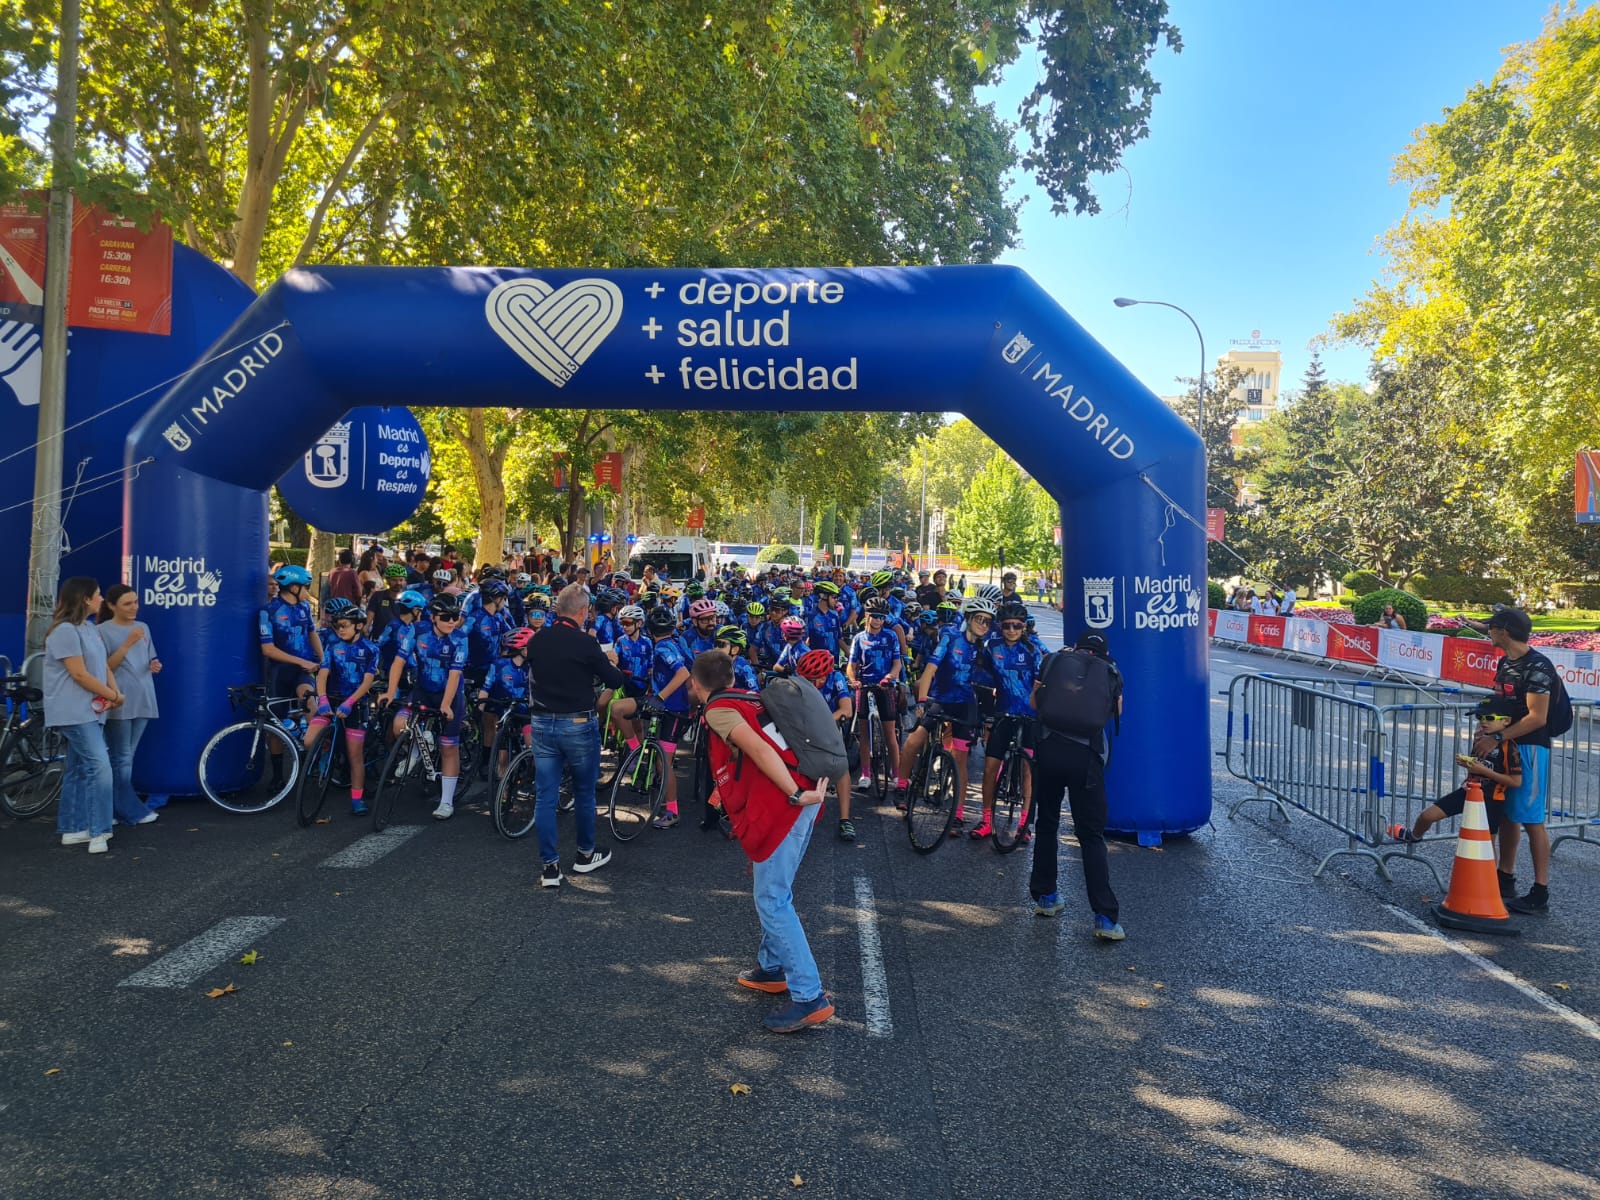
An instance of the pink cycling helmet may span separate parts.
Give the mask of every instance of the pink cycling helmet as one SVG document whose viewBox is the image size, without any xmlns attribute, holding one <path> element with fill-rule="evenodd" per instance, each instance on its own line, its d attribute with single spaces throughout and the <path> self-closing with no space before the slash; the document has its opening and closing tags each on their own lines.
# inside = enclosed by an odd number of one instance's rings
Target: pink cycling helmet
<svg viewBox="0 0 1600 1200">
<path fill-rule="evenodd" d="M 780 629 L 784 637 L 792 640 L 798 639 L 804 631 L 804 622 L 797 617 L 791 616 L 783 619 L 780 624 Z"/>
<path fill-rule="evenodd" d="M 701 598 L 693 602 L 688 609 L 688 614 L 691 620 L 698 620 L 704 617 L 713 617 L 717 615 L 715 602 L 708 599 Z"/>
</svg>

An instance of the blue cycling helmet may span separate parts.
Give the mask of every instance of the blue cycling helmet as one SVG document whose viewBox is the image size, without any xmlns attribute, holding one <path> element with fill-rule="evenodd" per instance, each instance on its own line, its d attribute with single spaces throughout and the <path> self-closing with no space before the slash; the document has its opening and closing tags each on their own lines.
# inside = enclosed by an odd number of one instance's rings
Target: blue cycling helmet
<svg viewBox="0 0 1600 1200">
<path fill-rule="evenodd" d="M 351 601 L 344 598 L 332 598 L 325 605 L 325 612 L 330 620 L 336 619 L 347 610 L 357 606 Z"/>
<path fill-rule="evenodd" d="M 395 602 L 396 607 L 405 608 L 415 611 L 420 611 L 427 606 L 427 597 L 412 588 L 401 593 Z"/>
<path fill-rule="evenodd" d="M 479 594 L 486 600 L 497 600 L 506 598 L 509 594 L 509 589 L 506 583 L 499 579 L 487 577 L 479 587 Z"/>
<path fill-rule="evenodd" d="M 302 566 L 291 564 L 285 564 L 273 572 L 272 576 L 273 580 L 279 587 L 298 586 L 306 586 L 312 582 L 312 574 L 308 569 Z"/>
</svg>

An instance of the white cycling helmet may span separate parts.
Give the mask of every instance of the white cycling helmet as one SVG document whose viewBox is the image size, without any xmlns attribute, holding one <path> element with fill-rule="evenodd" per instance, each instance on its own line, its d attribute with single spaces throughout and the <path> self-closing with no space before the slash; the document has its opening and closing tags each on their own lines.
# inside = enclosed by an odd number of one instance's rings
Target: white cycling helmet
<svg viewBox="0 0 1600 1200">
<path fill-rule="evenodd" d="M 432 572 L 432 579 L 437 583 L 448 585 L 454 582 L 455 577 L 453 572 L 445 568 L 441 568 Z"/>
<path fill-rule="evenodd" d="M 644 609 L 636 604 L 629 604 L 624 606 L 618 611 L 617 616 L 619 621 L 627 620 L 643 622 L 645 615 Z"/>
<path fill-rule="evenodd" d="M 981 595 L 977 595 L 965 600 L 962 606 L 962 613 L 963 617 L 979 614 L 987 615 L 993 617 L 997 611 L 995 603 L 988 597 Z"/>
<path fill-rule="evenodd" d="M 975 596 L 993 602 L 998 602 L 1003 596 L 1003 591 L 999 586 L 991 584 L 982 584 L 976 590 Z"/>
</svg>

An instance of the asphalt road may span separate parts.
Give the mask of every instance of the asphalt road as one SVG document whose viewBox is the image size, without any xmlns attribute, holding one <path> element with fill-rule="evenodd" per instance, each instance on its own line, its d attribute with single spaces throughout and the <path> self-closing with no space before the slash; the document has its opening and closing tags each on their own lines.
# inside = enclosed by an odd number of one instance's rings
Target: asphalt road
<svg viewBox="0 0 1600 1200">
<path fill-rule="evenodd" d="M 0 1195 L 8 1200 L 163 1197 L 371 1200 L 394 1197 L 980 1197 L 1017 1195 L 1255 1197 L 1600 1197 L 1594 1100 L 1600 1078 L 1600 1004 L 1592 908 L 1600 864 L 1583 846 L 1557 855 L 1554 913 L 1516 941 L 1464 943 L 1513 974 L 1510 983 L 1407 920 L 1433 888 L 1424 871 L 1387 885 L 1364 865 L 1309 878 L 1334 835 L 1307 822 L 1223 816 L 1240 785 L 1219 774 L 1214 824 L 1154 850 L 1116 843 L 1111 863 L 1129 940 L 1095 944 L 1079 888 L 1061 921 L 1038 920 L 1027 907 L 1026 858 L 967 841 L 916 857 L 893 810 L 858 810 L 862 841 L 845 846 L 823 825 L 797 882 L 797 900 L 840 1016 L 825 1028 L 782 1039 L 759 1027 L 772 1000 L 731 984 L 752 958 L 757 930 L 738 848 L 691 826 L 644 833 L 602 871 L 549 894 L 536 887 L 537 847 L 498 839 L 481 811 L 436 824 L 420 808 L 366 866 L 323 865 L 368 832 L 348 817 L 301 831 L 288 811 L 243 819 L 197 803 L 174 803 L 153 826 L 119 830 L 107 856 L 58 847 L 47 823 L 0 824 Z M 140 970 L 181 976 L 170 954 L 207 935 L 228 953 L 178 987 L 122 986 Z M 1247 654 L 1216 652 L 1214 683 L 1262 664 Z M 257 931 L 230 945 L 218 922 L 263 917 Z M 1071 836 L 1061 846 L 1067 888 L 1079 878 Z"/>
</svg>

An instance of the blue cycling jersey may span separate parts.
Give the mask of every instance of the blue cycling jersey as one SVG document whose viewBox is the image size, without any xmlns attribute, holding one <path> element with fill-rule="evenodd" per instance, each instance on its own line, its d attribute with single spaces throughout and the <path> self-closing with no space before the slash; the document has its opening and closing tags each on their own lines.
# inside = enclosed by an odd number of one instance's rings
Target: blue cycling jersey
<svg viewBox="0 0 1600 1200">
<path fill-rule="evenodd" d="M 765 669 L 773 669 L 785 645 L 778 622 L 768 620 L 755 630 L 753 640 L 758 662 Z"/>
<path fill-rule="evenodd" d="M 396 618 L 385 625 L 376 642 L 379 658 L 379 670 L 380 682 L 386 686 L 390 669 L 401 648 L 404 639 L 409 636 L 416 622 L 409 622 Z"/>
<path fill-rule="evenodd" d="M 450 673 L 463 671 L 467 664 L 468 640 L 464 632 L 458 628 L 448 634 L 440 634 L 431 621 L 411 626 L 411 633 L 402 644 L 400 656 L 414 671 L 414 692 L 435 694 L 444 692 Z"/>
<path fill-rule="evenodd" d="M 593 632 L 599 642 L 603 645 L 615 645 L 623 636 L 620 624 L 611 614 L 602 614 L 595 617 L 593 624 Z"/>
<path fill-rule="evenodd" d="M 758 690 L 758 677 L 755 669 L 748 660 L 742 657 L 736 657 L 733 662 L 734 674 L 734 688 L 752 691 Z"/>
<path fill-rule="evenodd" d="M 641 688 L 648 685 L 653 664 L 654 646 L 650 639 L 641 633 L 631 637 L 624 634 L 615 644 L 619 668 L 628 678 L 629 682 Z"/>
<path fill-rule="evenodd" d="M 858 632 L 850 643 L 849 661 L 856 666 L 857 677 L 864 686 L 873 686 L 886 679 L 900 660 L 901 654 L 900 642 L 895 633 L 886 626 L 876 634 L 866 631 Z"/>
<path fill-rule="evenodd" d="M 657 694 L 670 684 L 679 671 L 690 669 L 690 660 L 682 641 L 675 636 L 669 635 L 654 642 L 651 679 Z M 687 683 L 662 700 L 665 706 L 672 713 L 686 713 L 690 707 Z"/>
<path fill-rule="evenodd" d="M 378 662 L 378 650 L 374 643 L 363 637 L 348 642 L 334 636 L 324 648 L 320 668 L 329 672 L 325 693 L 335 705 L 347 698 L 359 689 L 368 677 L 376 674 Z"/>
<path fill-rule="evenodd" d="M 281 596 L 273 599 L 258 614 L 259 639 L 262 645 L 271 644 L 288 654 L 309 660 L 314 658 L 311 639 L 315 626 L 309 601 L 303 600 L 294 604 L 287 603 Z"/>
<path fill-rule="evenodd" d="M 807 622 L 808 640 L 813 648 L 826 649 L 837 658 L 843 621 L 841 615 L 835 610 L 824 612 L 819 609 L 811 614 Z"/>
<path fill-rule="evenodd" d="M 686 632 L 682 639 L 687 649 L 691 662 L 698 654 L 715 648 L 715 639 L 714 632 L 702 635 L 699 631 L 691 626 Z"/>
<path fill-rule="evenodd" d="M 1009 647 L 1002 639 L 988 645 L 989 656 L 1000 702 L 1000 710 L 1004 715 L 1019 716 L 1032 714 L 1031 693 L 1041 662 L 1041 654 L 1025 637 Z"/>
<path fill-rule="evenodd" d="M 842 700 L 851 698 L 851 690 L 847 680 L 841 672 L 834 670 L 818 685 L 818 689 L 829 707 L 830 712 L 836 711 Z"/>
<path fill-rule="evenodd" d="M 809 652 L 811 648 L 803 639 L 792 643 L 785 640 L 782 644 L 782 648 L 774 663 L 774 669 L 793 672 L 800 657 Z"/>
<path fill-rule="evenodd" d="M 528 678 L 526 665 L 506 656 L 498 656 L 484 681 L 484 688 L 493 702 L 512 703 L 526 698 Z"/>
<path fill-rule="evenodd" d="M 498 655 L 502 636 L 513 628 L 508 614 L 503 611 L 490 612 L 480 605 L 467 617 L 462 626 L 467 632 L 469 645 L 468 668 L 474 670 L 485 669 L 490 666 Z"/>
<path fill-rule="evenodd" d="M 957 625 L 945 630 L 943 636 L 924 661 L 923 666 L 936 666 L 936 672 L 927 694 L 929 699 L 940 704 L 965 705 L 974 701 L 973 682 L 974 669 L 983 653 L 983 643 L 970 641 L 966 636 L 964 627 Z"/>
</svg>

